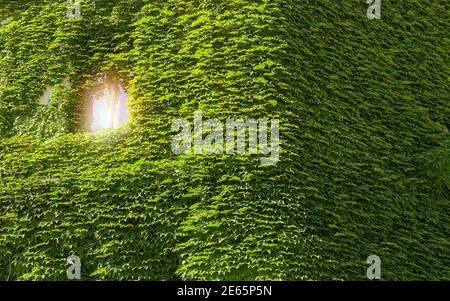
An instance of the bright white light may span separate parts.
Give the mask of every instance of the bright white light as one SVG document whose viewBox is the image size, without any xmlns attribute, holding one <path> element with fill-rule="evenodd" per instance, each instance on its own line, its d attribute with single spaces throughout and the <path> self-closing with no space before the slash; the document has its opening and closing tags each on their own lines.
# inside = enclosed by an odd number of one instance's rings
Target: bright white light
<svg viewBox="0 0 450 301">
<path fill-rule="evenodd" d="M 128 97 L 128 93 L 121 87 L 116 88 L 111 85 L 107 87 L 103 93 L 98 93 L 93 97 L 92 106 L 93 121 L 91 125 L 91 132 L 97 132 L 104 129 L 114 129 L 124 124 L 130 119 L 129 110 L 127 102 Z"/>
</svg>

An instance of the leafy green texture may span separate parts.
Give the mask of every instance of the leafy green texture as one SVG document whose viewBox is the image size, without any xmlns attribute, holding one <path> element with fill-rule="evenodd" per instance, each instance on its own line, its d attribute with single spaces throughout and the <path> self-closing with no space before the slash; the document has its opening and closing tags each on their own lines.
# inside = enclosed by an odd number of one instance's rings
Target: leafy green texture
<svg viewBox="0 0 450 301">
<path fill-rule="evenodd" d="M 65 259 L 74 253 L 82 259 L 82 279 L 134 279 L 235 280 L 366 279 L 366 257 L 375 253 L 382 258 L 382 278 L 387 280 L 450 279 L 449 132 L 450 123 L 448 5 L 445 1 L 420 0 L 383 2 L 382 20 L 367 20 L 365 1 L 299 0 L 182 0 L 98 0 L 82 1 L 82 19 L 67 19 L 65 1 L 26 1 L 19 16 L 0 29 L 0 279 L 64 280 L 67 267 Z M 179 117 L 192 120 L 195 110 L 202 110 L 204 118 L 233 119 L 280 118 L 283 150 L 277 166 L 260 166 L 259 156 L 176 156 L 171 153 L 171 123 Z M 88 135 L 79 131 L 88 101 L 84 95 L 97 76 L 108 72 L 119 78 L 130 94 L 132 122 L 117 130 Z M 35 104 L 47 86 L 56 86 L 48 107 Z"/>
</svg>

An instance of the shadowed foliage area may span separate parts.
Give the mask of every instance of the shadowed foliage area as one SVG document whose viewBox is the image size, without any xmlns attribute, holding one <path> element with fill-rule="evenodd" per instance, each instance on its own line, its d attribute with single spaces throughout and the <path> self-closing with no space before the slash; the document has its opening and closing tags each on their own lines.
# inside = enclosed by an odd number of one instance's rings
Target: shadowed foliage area
<svg viewBox="0 0 450 301">
<path fill-rule="evenodd" d="M 449 5 L 443 1 L 419 0 L 383 2 L 382 20 L 367 20 L 367 1 L 295 0 L 98 0 L 82 1 L 81 18 L 68 18 L 66 2 L 50 0 L 21 2 L 0 1 L 0 17 L 15 14 L 14 20 L 0 28 L 0 280 L 66 280 L 66 258 L 74 253 L 82 259 L 82 280 L 127 279 L 163 280 L 172 279 L 195 280 L 366 280 L 366 258 L 374 253 L 382 259 L 382 278 L 389 280 L 450 279 L 450 173 L 449 20 Z M 180 117 L 191 121 L 198 109 L 206 119 L 280 119 L 282 151 L 277 166 L 261 166 L 260 156 L 174 155 L 171 150 L 171 124 Z M 88 103 L 86 93 L 103 73 L 115 76 L 130 95 L 131 121 L 119 129 L 92 134 L 80 130 Z M 48 85 L 56 87 L 47 107 L 36 103 Z"/>
</svg>

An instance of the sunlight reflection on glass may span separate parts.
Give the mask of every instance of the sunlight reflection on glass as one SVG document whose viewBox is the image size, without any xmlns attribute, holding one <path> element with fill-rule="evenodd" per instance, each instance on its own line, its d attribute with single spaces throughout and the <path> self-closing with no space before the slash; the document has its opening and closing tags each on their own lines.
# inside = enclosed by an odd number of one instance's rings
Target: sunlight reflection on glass
<svg viewBox="0 0 450 301">
<path fill-rule="evenodd" d="M 128 93 L 121 87 L 116 88 L 111 85 L 107 87 L 103 93 L 98 93 L 93 96 L 92 107 L 93 121 L 91 127 L 91 132 L 97 132 L 104 129 L 114 129 L 124 124 L 130 119 L 129 110 L 127 102 L 128 97 Z"/>
</svg>

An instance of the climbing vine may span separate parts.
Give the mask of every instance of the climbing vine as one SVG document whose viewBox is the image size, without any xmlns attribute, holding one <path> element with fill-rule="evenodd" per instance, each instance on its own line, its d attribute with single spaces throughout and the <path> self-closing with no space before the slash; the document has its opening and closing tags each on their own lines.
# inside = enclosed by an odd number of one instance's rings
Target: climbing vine
<svg viewBox="0 0 450 301">
<path fill-rule="evenodd" d="M 14 20 L 0 27 L 0 280 L 65 280 L 68 256 L 77 254 L 83 263 L 82 279 L 285 280 L 328 279 L 366 279 L 366 257 L 375 253 L 383 260 L 383 280 L 450 279 L 449 160 L 450 95 L 448 90 L 449 58 L 447 4 L 430 0 L 384 3 L 381 20 L 368 20 L 366 1 L 222 0 L 98 0 L 82 1 L 81 18 L 67 18 L 66 1 L 27 1 L 18 9 L 7 6 L 18 1 L 0 1 L 0 16 L 14 10 Z M 172 155 L 170 124 L 177 118 L 191 119 L 197 109 L 207 118 L 229 119 L 280 119 L 282 142 L 280 161 L 276 166 L 261 166 L 258 156 Z M 117 76 L 130 93 L 131 121 L 119 129 L 92 134 L 80 130 L 83 109 L 89 104 L 84 96 L 98 76 L 110 72 Z M 36 103 L 47 85 L 56 87 L 47 107 Z"/>
</svg>

